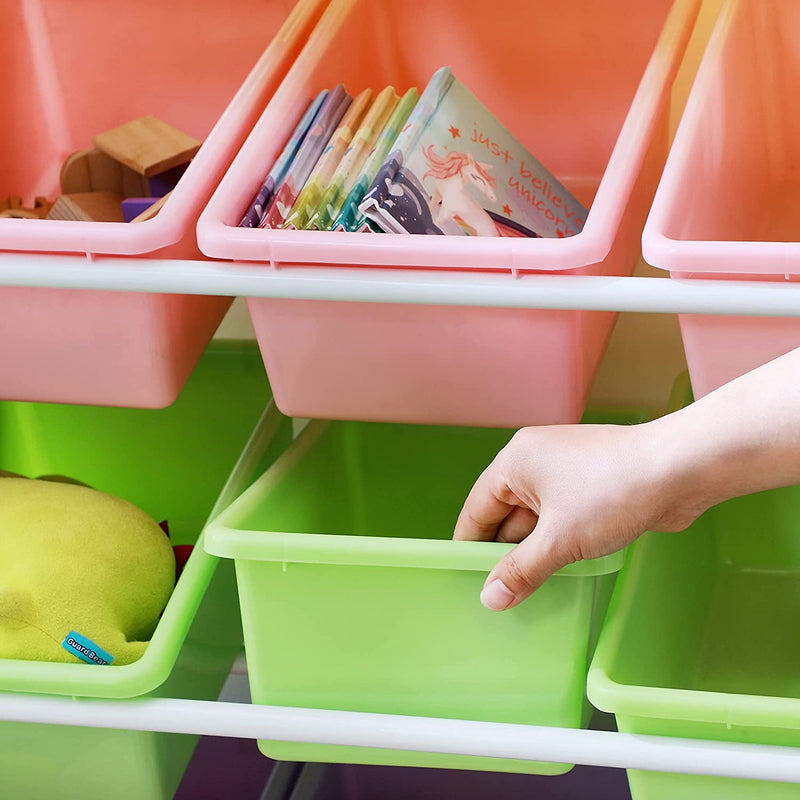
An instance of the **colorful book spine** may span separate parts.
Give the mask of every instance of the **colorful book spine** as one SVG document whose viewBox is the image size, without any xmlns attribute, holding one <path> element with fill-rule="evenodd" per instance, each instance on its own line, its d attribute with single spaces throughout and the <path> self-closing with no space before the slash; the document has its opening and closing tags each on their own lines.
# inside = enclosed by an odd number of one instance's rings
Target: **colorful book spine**
<svg viewBox="0 0 800 800">
<path fill-rule="evenodd" d="M 351 103 L 352 99 L 341 83 L 326 97 L 314 121 L 275 195 L 260 225 L 265 228 L 277 228 L 282 226 L 292 207 L 331 137 Z"/>
<path fill-rule="evenodd" d="M 259 226 L 273 198 L 276 187 L 280 185 L 284 178 L 288 169 L 302 144 L 305 137 L 328 94 L 328 90 L 323 90 L 311 103 L 291 135 L 279 157 L 275 162 L 240 223 L 240 227 L 254 228 Z"/>
<path fill-rule="evenodd" d="M 367 157 L 361 172 L 344 202 L 341 211 L 332 226 L 332 230 L 342 230 L 352 232 L 369 230 L 367 218 L 359 210 L 359 206 L 412 112 L 420 100 L 417 88 L 411 88 L 401 98 L 384 128 L 379 135 L 374 147 Z"/>
<path fill-rule="evenodd" d="M 551 172 L 547 170 L 446 67 L 435 73 L 383 166 L 378 173 L 360 208 L 367 218 L 386 232 L 416 234 L 529 237 L 569 237 L 581 232 L 588 211 Z"/>
<path fill-rule="evenodd" d="M 439 103 L 448 90 L 452 76 L 449 68 L 442 68 L 433 75 L 397 138 L 387 159 L 380 168 L 359 207 L 360 212 L 371 221 L 377 222 L 378 211 L 388 202 L 392 202 L 390 189 L 403 162 L 405 154 L 410 150 L 432 118 Z"/>
<path fill-rule="evenodd" d="M 364 89 L 354 100 L 343 117 L 339 126 L 332 135 L 325 149 L 304 185 L 282 227 L 290 229 L 304 229 L 316 209 L 352 139 L 372 101 L 373 93 L 371 89 Z"/>
<path fill-rule="evenodd" d="M 345 153 L 319 203 L 305 226 L 305 229 L 330 230 L 333 222 L 338 216 L 345 200 L 351 191 L 367 157 L 381 132 L 385 127 L 399 99 L 393 87 L 389 86 L 378 94 L 355 134 L 350 145 Z"/>
</svg>

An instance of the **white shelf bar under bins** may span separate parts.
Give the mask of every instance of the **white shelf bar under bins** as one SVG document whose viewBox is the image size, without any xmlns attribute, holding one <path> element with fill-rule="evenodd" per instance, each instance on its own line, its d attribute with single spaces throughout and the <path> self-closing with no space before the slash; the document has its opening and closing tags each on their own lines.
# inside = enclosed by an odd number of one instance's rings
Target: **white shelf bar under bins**
<svg viewBox="0 0 800 800">
<path fill-rule="evenodd" d="M 0 720 L 164 732 L 409 750 L 662 771 L 800 783 L 800 750 L 789 747 L 741 744 L 586 730 L 285 707 L 252 705 L 240 703 L 171 699 L 112 700 L 76 699 L 38 695 L 4 694 L 0 696 Z"/>
<path fill-rule="evenodd" d="M 780 281 L 679 280 L 647 277 L 612 277 L 569 275 L 521 275 L 462 272 L 455 281 L 451 273 L 365 268 L 298 267 L 235 264 L 227 262 L 138 259 L 5 253 L 0 256 L 0 285 L 170 293 L 419 304 L 730 315 L 800 317 L 800 282 Z"/>
</svg>

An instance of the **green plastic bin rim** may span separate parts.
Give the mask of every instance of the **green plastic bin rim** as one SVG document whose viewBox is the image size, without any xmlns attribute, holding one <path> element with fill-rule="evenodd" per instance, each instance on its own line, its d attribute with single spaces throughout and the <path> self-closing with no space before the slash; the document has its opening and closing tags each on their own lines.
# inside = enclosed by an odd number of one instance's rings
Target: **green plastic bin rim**
<svg viewBox="0 0 800 800">
<path fill-rule="evenodd" d="M 614 591 L 587 677 L 587 698 L 597 709 L 619 715 L 658 720 L 668 720 L 707 723 L 750 728 L 776 728 L 800 730 L 800 698 L 793 698 L 628 684 L 618 682 L 611 677 L 617 655 L 625 645 L 625 623 L 636 600 L 636 594 L 630 585 L 635 569 L 635 562 L 641 555 L 643 542 L 636 542 L 628 550 L 628 562 L 621 574 Z"/>
<path fill-rule="evenodd" d="M 220 560 L 205 552 L 201 533 L 184 568 L 153 635 L 142 657 L 133 663 L 119 666 L 98 667 L 81 663 L 62 663 L 9 659 L 0 659 L 0 691 L 53 694 L 81 697 L 120 699 L 144 695 L 160 686 L 169 677 L 193 620 Z"/>
<path fill-rule="evenodd" d="M 347 535 L 331 533 L 304 533 L 280 531 L 248 530 L 244 522 L 251 512 L 269 500 L 271 492 L 291 471 L 332 423 L 325 421 L 312 421 L 264 474 L 206 527 L 205 544 L 207 551 L 217 556 L 247 561 L 460 570 L 489 572 L 501 558 L 516 546 L 508 543 L 383 537 L 376 530 L 374 535 Z M 558 571 L 559 576 L 598 576 L 617 572 L 624 562 L 624 551 L 600 558 L 573 563 Z"/>
<path fill-rule="evenodd" d="M 678 689 L 621 684 L 611 679 L 602 665 L 602 657 L 598 648 L 587 677 L 587 697 L 597 709 L 618 715 L 656 720 L 667 720 L 719 724 L 727 727 L 768 728 L 800 730 L 800 699 L 683 689 Z"/>
</svg>

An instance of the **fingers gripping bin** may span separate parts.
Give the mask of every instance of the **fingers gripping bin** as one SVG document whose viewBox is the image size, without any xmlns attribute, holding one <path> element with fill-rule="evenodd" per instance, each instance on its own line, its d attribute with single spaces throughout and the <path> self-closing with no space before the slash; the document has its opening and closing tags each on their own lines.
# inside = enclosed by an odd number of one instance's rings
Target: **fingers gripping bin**
<svg viewBox="0 0 800 800">
<path fill-rule="evenodd" d="M 212 348 L 204 356 L 175 406 L 162 411 L 132 410 L 21 403 L 0 403 L 0 466 L 28 475 L 64 474 L 134 502 L 158 520 L 166 518 L 175 544 L 196 544 L 142 659 L 126 666 L 94 667 L 90 665 L 0 660 L 0 691 L 57 694 L 69 697 L 129 698 L 158 696 L 215 699 L 241 646 L 241 629 L 232 568 L 202 550 L 201 528 L 268 398 L 268 389 L 256 347 L 229 344 Z M 171 799 L 198 738 L 181 735 L 0 721 L 0 780 L 5 798 L 33 798 L 53 796 L 70 800 L 98 797 Z M 257 464 L 242 461 L 219 500 L 225 505 L 285 444 L 291 432 L 281 427 Z M 277 426 L 280 416 L 273 413 L 270 425 Z"/>
<path fill-rule="evenodd" d="M 421 269 L 437 268 L 456 293 L 470 270 L 625 275 L 633 271 L 640 249 L 640 233 L 665 155 L 669 89 L 699 5 L 695 0 L 591 3 L 506 2 L 493 7 L 478 1 L 450 0 L 422 5 L 409 0 L 334 0 L 222 182 L 198 224 L 198 241 L 206 255 L 280 266 L 392 267 L 399 281 L 413 281 Z M 235 227 L 306 103 L 320 90 L 342 82 L 353 92 L 369 87 L 424 88 L 433 71 L 446 64 L 515 136 L 591 208 L 583 233 L 567 239 L 527 239 L 242 229 Z M 279 408 L 295 416 L 503 427 L 537 423 L 577 422 L 616 317 L 612 313 L 395 305 L 388 285 L 385 303 L 327 302 L 323 300 L 249 299 L 249 308 Z"/>
<path fill-rule="evenodd" d="M 796 223 L 800 192 L 800 112 L 794 99 L 800 74 L 800 43 L 788 33 L 800 26 L 800 7 L 790 0 L 765 3 L 754 0 L 728 0 L 721 13 L 693 87 L 643 234 L 643 253 L 648 262 L 669 271 L 671 278 L 720 280 L 765 281 L 797 281 L 800 277 L 800 231 Z M 695 396 L 702 396 L 730 380 L 800 345 L 800 320 L 793 319 L 692 315 L 681 315 L 680 323 Z"/>
<path fill-rule="evenodd" d="M 574 564 L 550 580 L 530 601 L 498 616 L 479 604 L 479 593 L 489 570 L 510 547 L 500 543 L 451 541 L 455 519 L 473 481 L 510 437 L 507 431 L 339 422 L 313 422 L 302 432 L 282 458 L 207 528 L 205 544 L 210 553 L 235 558 L 253 702 L 265 704 L 577 727 L 587 720 L 584 686 L 588 659 L 622 555 Z M 349 747 L 263 741 L 259 745 L 264 753 L 276 759 L 428 766 L 552 774 L 568 771 L 565 765 Z"/>
<path fill-rule="evenodd" d="M 800 650 L 796 633 L 800 602 L 800 542 L 796 534 L 800 515 L 800 488 L 790 488 L 734 500 L 710 510 L 684 534 L 648 534 L 634 546 L 615 590 L 588 679 L 589 698 L 598 708 L 615 713 L 620 731 L 734 742 L 800 746 L 800 679 L 797 667 Z M 795 784 L 650 772 L 631 770 L 629 780 L 634 800 L 751 800 L 788 800 L 799 795 Z"/>
<path fill-rule="evenodd" d="M 3 135 L 0 151 L 0 198 L 21 194 L 27 206 L 40 194 L 53 199 L 59 194 L 60 167 L 70 153 L 91 146 L 92 136 L 150 113 L 205 142 L 156 218 L 137 223 L 0 218 L 0 251 L 133 255 L 145 257 L 199 258 L 194 227 L 204 203 L 300 48 L 323 7 L 321 0 L 279 1 L 246 5 L 246 13 L 235 13 L 212 2 L 116 2 L 112 13 L 98 0 L 63 3 L 4 0 L 0 48 L 10 79 L 0 101 Z M 173 402 L 230 304 L 230 298 L 0 287 L 0 337 L 6 344 L 0 356 L 0 397 L 7 399 L 159 408 Z M 57 265 L 67 271 L 70 258 L 64 257 Z"/>
</svg>

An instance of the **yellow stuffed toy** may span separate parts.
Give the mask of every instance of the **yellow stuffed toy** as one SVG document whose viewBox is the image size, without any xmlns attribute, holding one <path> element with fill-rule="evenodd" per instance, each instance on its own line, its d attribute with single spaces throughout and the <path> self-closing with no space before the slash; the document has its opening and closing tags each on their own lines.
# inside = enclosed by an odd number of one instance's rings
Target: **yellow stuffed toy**
<svg viewBox="0 0 800 800">
<path fill-rule="evenodd" d="M 75 483 L 0 476 L 0 658 L 121 665 L 135 661 L 142 656 L 175 585 L 175 557 L 168 536 L 150 516 L 129 502 Z"/>
</svg>

